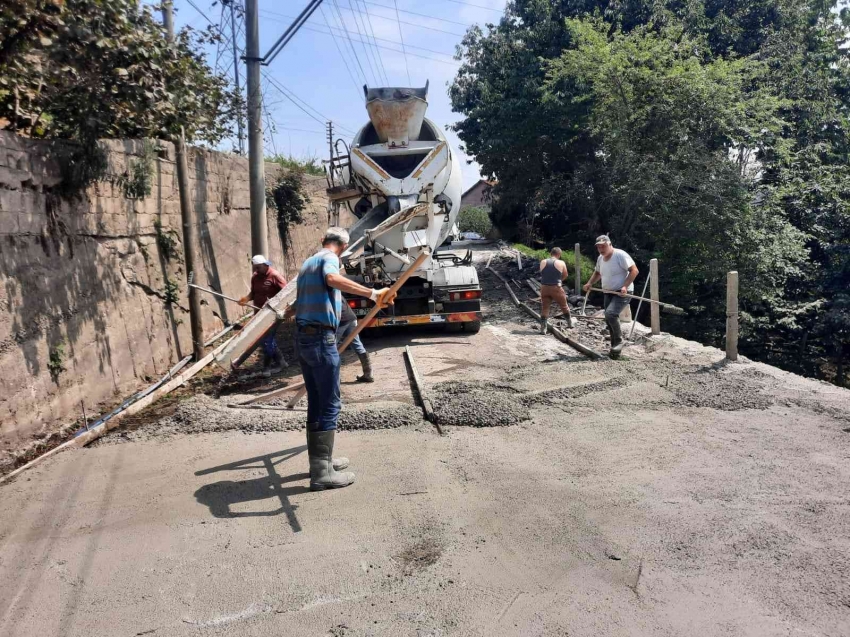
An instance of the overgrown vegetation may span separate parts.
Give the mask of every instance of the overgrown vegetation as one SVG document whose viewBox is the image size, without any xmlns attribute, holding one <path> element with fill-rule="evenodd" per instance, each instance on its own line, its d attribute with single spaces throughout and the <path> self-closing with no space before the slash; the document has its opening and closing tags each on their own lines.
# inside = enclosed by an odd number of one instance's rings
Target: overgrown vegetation
<svg viewBox="0 0 850 637">
<path fill-rule="evenodd" d="M 174 45 L 167 44 L 161 24 L 151 15 L 151 8 L 132 0 L 13 0 L 0 4 L 0 127 L 34 138 L 72 140 L 80 143 L 79 151 L 68 159 L 66 191 L 83 187 L 102 176 L 103 166 L 98 154 L 97 140 L 104 138 L 149 138 L 172 139 L 184 124 L 188 141 L 202 141 L 215 144 L 229 134 L 239 102 L 224 78 L 214 74 L 204 61 L 202 45 L 218 38 L 213 29 L 201 33 L 184 27 L 177 35 Z"/>
<path fill-rule="evenodd" d="M 281 243 L 285 249 L 291 247 L 291 227 L 303 222 L 303 212 L 310 199 L 304 191 L 304 172 L 299 169 L 289 170 L 285 169 L 280 171 L 276 178 L 266 187 L 266 197 L 267 205 L 275 210 L 277 214 L 277 224 Z"/>
<path fill-rule="evenodd" d="M 171 305 L 177 304 L 179 300 L 179 286 L 175 281 L 170 278 L 165 278 L 163 296 L 166 304 Z"/>
<path fill-rule="evenodd" d="M 850 350 L 850 51 L 847 46 L 850 12 L 833 0 L 765 0 L 633 3 L 512 0 L 498 25 L 469 29 L 460 51 L 461 67 L 450 90 L 454 110 L 465 114 L 455 130 L 487 174 L 499 178 L 494 190 L 493 219 L 504 235 L 527 242 L 580 242 L 593 255 L 593 236 L 608 231 L 617 245 L 630 251 L 646 274 L 650 258 L 660 259 L 662 294 L 666 300 L 689 309 L 688 319 L 667 320 L 666 328 L 691 338 L 719 345 L 724 332 L 726 271 L 740 271 L 743 354 L 794 370 L 844 383 L 844 360 Z"/>
<path fill-rule="evenodd" d="M 156 235 L 157 245 L 160 253 L 167 262 L 173 259 L 178 259 L 180 254 L 177 241 L 173 235 L 177 235 L 175 230 L 165 230 L 159 220 L 155 220 L 153 223 Z"/>
<path fill-rule="evenodd" d="M 153 185 L 154 165 L 157 155 L 157 149 L 155 144 L 149 140 L 144 140 L 141 155 L 136 159 L 130 160 L 127 171 L 118 177 L 117 181 L 126 197 L 132 199 L 143 199 L 151 194 Z"/>
<path fill-rule="evenodd" d="M 512 247 L 519 251 L 522 255 L 538 261 L 550 258 L 549 250 L 545 249 L 534 249 L 521 243 L 515 243 Z M 575 277 L 575 253 L 562 248 L 562 255 L 561 259 L 566 263 L 569 275 L 567 281 L 568 287 L 574 287 Z M 579 260 L 581 265 L 581 284 L 586 283 L 589 279 L 595 267 L 595 262 L 582 253 Z"/>
<path fill-rule="evenodd" d="M 489 213 L 489 209 L 485 207 L 481 207 L 469 206 L 460 210 L 457 219 L 458 226 L 461 232 L 473 232 L 478 234 L 483 237 L 487 237 L 492 230 L 492 223 Z"/>
<path fill-rule="evenodd" d="M 66 370 L 64 364 L 65 358 L 64 343 L 60 342 L 49 349 L 49 359 L 47 365 L 50 374 L 54 382 L 58 382 L 59 375 Z"/>
<path fill-rule="evenodd" d="M 326 172 L 319 158 L 315 156 L 300 159 L 290 156 L 282 155 L 278 154 L 266 159 L 266 161 L 276 163 L 281 166 L 284 170 L 301 172 L 308 175 L 315 176 L 325 176 Z"/>
</svg>

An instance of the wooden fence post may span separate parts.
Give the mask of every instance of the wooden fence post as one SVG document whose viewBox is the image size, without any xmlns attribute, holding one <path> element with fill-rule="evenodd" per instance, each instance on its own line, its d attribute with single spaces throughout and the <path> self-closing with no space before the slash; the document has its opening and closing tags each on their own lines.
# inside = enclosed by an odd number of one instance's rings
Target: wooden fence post
<svg viewBox="0 0 850 637">
<path fill-rule="evenodd" d="M 580 244 L 576 243 L 574 247 L 575 261 L 575 269 L 574 273 L 575 279 L 575 295 L 581 295 L 581 270 L 580 257 L 581 253 L 580 248 Z"/>
<path fill-rule="evenodd" d="M 650 264 L 650 298 L 654 301 L 659 301 L 658 268 L 658 259 L 651 259 Z M 656 303 L 650 303 L 651 321 L 651 331 L 652 335 L 659 335 L 661 331 L 660 328 L 660 306 Z"/>
<path fill-rule="evenodd" d="M 726 359 L 732 361 L 736 361 L 738 357 L 738 271 L 732 271 L 727 273 L 726 330 Z"/>
</svg>

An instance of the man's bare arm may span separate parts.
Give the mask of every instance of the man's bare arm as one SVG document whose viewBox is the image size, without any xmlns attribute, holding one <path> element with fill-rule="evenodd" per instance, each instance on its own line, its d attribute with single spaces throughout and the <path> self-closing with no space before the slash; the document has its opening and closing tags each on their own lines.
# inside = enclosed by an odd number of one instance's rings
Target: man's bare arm
<svg viewBox="0 0 850 637">
<path fill-rule="evenodd" d="M 628 290 L 628 287 L 632 284 L 637 277 L 639 273 L 638 269 L 635 264 L 629 267 L 629 273 L 623 286 L 620 291 L 625 294 Z"/>
<path fill-rule="evenodd" d="M 566 281 L 568 277 L 568 269 L 566 263 L 563 261 L 559 261 L 559 264 L 563 266 L 562 277 L 562 281 Z"/>
<path fill-rule="evenodd" d="M 583 287 L 585 291 L 589 290 L 595 282 L 601 279 L 601 274 L 597 271 L 594 270 L 589 280 Z"/>
</svg>

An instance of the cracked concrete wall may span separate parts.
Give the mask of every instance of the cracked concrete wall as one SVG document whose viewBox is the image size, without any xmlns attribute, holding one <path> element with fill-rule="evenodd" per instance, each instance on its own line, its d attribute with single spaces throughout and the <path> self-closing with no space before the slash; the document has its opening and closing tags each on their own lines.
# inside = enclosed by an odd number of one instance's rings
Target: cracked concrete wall
<svg viewBox="0 0 850 637">
<path fill-rule="evenodd" d="M 15 454 L 81 418 L 81 400 L 90 419 L 157 379 L 191 350 L 181 225 L 173 145 L 157 142 L 159 158 L 154 161 L 152 194 L 144 199 L 127 198 L 117 178 L 144 154 L 142 141 L 106 141 L 108 176 L 77 197 L 61 198 L 57 193 L 61 172 L 56 158 L 67 146 L 29 140 L 0 130 L 0 469 L 12 461 Z M 198 237 L 195 281 L 237 298 L 245 294 L 250 276 L 250 231 L 247 159 L 236 156 L 193 148 L 189 154 L 190 185 Z M 327 221 L 324 178 L 307 178 L 310 203 L 303 224 L 291 231 L 292 246 L 284 252 L 273 210 L 268 210 L 270 257 L 289 278 L 316 247 Z M 207 339 L 242 314 L 242 307 L 202 294 L 204 332 Z M 267 164 L 267 178 L 279 168 Z M 176 293 L 176 302 L 166 302 Z"/>
</svg>

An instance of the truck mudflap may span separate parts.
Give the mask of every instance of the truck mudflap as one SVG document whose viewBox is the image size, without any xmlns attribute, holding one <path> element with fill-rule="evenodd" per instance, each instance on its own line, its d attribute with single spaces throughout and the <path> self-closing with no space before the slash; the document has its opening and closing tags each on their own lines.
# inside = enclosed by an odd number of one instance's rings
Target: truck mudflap
<svg viewBox="0 0 850 637">
<path fill-rule="evenodd" d="M 415 315 L 399 316 L 377 317 L 370 322 L 365 328 L 371 328 L 389 326 L 460 323 L 480 321 L 482 316 L 480 312 L 456 312 L 454 313 L 442 313 Z"/>
</svg>

